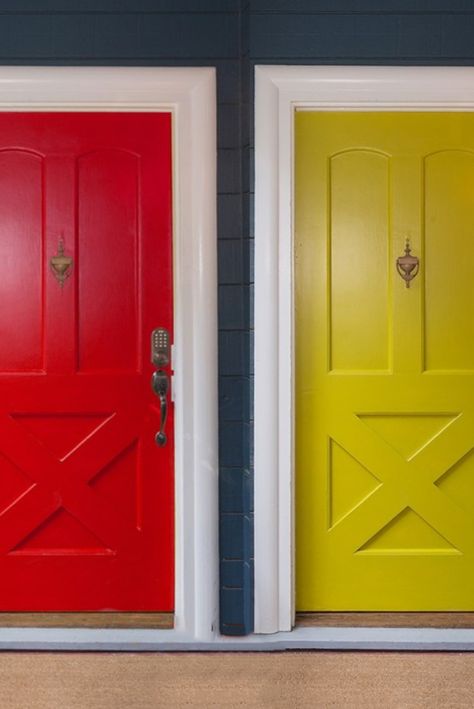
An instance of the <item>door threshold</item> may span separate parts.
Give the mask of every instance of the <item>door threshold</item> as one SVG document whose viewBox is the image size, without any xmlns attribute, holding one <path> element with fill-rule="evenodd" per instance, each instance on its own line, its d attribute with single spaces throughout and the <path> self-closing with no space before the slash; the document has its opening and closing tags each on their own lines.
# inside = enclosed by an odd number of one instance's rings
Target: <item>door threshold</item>
<svg viewBox="0 0 474 709">
<path fill-rule="evenodd" d="M 142 612 L 0 612 L 0 627 L 7 628 L 38 628 L 42 627 L 59 628 L 100 628 L 109 629 L 118 628 L 131 629 L 135 628 L 144 629 L 174 629 L 174 613 Z"/>
<path fill-rule="evenodd" d="M 296 612 L 295 628 L 322 627 L 353 627 L 363 627 L 406 628 L 410 627 L 417 628 L 461 628 L 470 629 L 474 628 L 474 612 L 421 612 L 415 611 L 411 612 Z"/>
</svg>

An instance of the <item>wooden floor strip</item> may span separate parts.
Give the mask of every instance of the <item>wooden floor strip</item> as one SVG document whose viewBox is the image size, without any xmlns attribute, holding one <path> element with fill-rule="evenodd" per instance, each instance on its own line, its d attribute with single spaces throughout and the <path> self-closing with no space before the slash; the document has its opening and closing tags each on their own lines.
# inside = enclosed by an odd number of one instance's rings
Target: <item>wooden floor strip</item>
<svg viewBox="0 0 474 709">
<path fill-rule="evenodd" d="M 345 612 L 301 612 L 296 614 L 296 627 L 420 627 L 443 628 L 474 628 L 474 613 L 470 612 L 355 612 L 351 613 Z"/>
<path fill-rule="evenodd" d="M 19 612 L 17 613 L 0 613 L 0 627 L 62 627 L 91 628 L 138 628 L 171 629 L 174 624 L 174 613 L 128 613 L 106 612 L 72 613 L 29 613 Z"/>
<path fill-rule="evenodd" d="M 0 709 L 329 709 L 472 709 L 474 693 L 474 653 L 442 653 L 310 652 L 299 651 L 270 653 L 60 653 L 3 653 L 0 657 Z"/>
</svg>

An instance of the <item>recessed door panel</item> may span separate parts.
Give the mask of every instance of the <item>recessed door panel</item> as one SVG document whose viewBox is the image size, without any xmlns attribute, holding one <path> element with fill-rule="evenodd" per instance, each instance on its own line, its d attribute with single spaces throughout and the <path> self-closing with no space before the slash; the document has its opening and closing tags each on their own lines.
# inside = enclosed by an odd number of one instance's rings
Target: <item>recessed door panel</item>
<svg viewBox="0 0 474 709">
<path fill-rule="evenodd" d="M 472 227 L 474 192 L 474 153 L 467 150 L 444 150 L 427 156 L 424 160 L 425 222 L 426 256 L 426 285 L 425 366 L 427 370 L 474 370 L 474 290 L 472 286 L 472 264 L 474 235 Z"/>
<path fill-rule="evenodd" d="M 298 610 L 474 610 L 474 530 L 471 522 L 474 505 L 474 413 L 472 265 L 474 261 L 474 138 L 473 114 L 407 113 L 339 113 L 296 112 L 295 270 L 296 308 L 296 603 Z"/>
<path fill-rule="evenodd" d="M 330 295 L 331 301 L 330 328 L 330 368 L 336 370 L 386 370 L 389 366 L 389 327 L 390 321 L 387 317 L 388 299 L 388 239 L 390 219 L 389 208 L 389 180 L 390 156 L 367 150 L 348 150 L 333 156 L 329 159 L 330 249 L 329 255 L 331 279 Z M 367 314 L 362 321 L 357 315 L 362 311 Z M 367 279 L 367 271 L 372 274 L 371 280 Z M 346 347 L 349 340 L 352 347 Z"/>
<path fill-rule="evenodd" d="M 44 246 L 43 199 L 43 175 L 44 165 L 43 156 L 32 151 L 4 147 L 0 152 L 0 258 L 1 268 L 0 291 L 0 372 L 17 372 L 40 371 L 43 367 L 43 260 Z"/>
<path fill-rule="evenodd" d="M 134 372 L 140 365 L 137 354 L 140 346 L 138 324 L 138 303 L 141 271 L 139 243 L 140 227 L 138 220 L 140 196 L 140 163 L 137 155 L 119 150 L 99 150 L 79 157 L 77 162 L 78 218 L 78 251 L 81 263 L 78 304 L 78 366 L 80 371 L 91 371 L 115 369 Z"/>
</svg>

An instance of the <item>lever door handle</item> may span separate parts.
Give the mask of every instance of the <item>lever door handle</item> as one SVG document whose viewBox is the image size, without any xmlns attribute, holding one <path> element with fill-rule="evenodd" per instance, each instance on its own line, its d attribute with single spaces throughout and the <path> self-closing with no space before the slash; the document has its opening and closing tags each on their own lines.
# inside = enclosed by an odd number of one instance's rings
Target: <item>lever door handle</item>
<svg viewBox="0 0 474 709">
<path fill-rule="evenodd" d="M 169 376 L 162 370 L 158 370 L 153 373 L 151 383 L 152 389 L 158 398 L 160 403 L 160 430 L 155 436 L 155 441 L 158 446 L 161 447 L 165 446 L 167 442 L 167 436 L 164 430 L 166 425 L 168 406 L 167 399 L 167 395 L 169 388 Z"/>
</svg>

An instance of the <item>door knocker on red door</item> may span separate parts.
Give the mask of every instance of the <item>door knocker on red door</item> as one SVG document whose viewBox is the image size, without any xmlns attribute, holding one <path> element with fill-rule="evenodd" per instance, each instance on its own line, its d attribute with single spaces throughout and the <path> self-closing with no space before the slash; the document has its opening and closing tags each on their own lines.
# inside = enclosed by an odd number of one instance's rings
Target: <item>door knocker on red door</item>
<svg viewBox="0 0 474 709">
<path fill-rule="evenodd" d="M 65 281 L 71 274 L 72 270 L 73 258 L 64 254 L 64 242 L 63 238 L 60 238 L 58 246 L 58 251 L 56 255 L 51 258 L 50 262 L 51 270 L 58 281 L 61 287 L 63 287 Z"/>
</svg>

